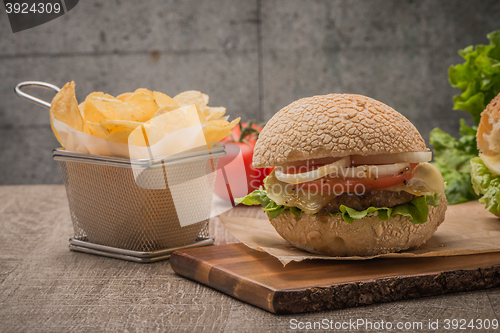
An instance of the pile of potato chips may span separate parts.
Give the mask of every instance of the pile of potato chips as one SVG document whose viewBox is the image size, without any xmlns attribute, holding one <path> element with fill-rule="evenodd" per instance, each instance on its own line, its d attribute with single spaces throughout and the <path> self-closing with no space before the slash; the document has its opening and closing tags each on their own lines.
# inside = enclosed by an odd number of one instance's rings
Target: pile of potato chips
<svg viewBox="0 0 500 333">
<path fill-rule="evenodd" d="M 224 116 L 226 111 L 225 107 L 208 107 L 209 96 L 198 91 L 185 91 L 172 98 L 163 93 L 142 88 L 132 92 L 124 93 L 116 97 L 100 92 L 93 92 L 86 97 L 85 101 L 79 104 L 76 99 L 74 82 L 69 82 L 59 91 L 52 101 L 50 111 L 53 118 L 66 124 L 79 131 L 104 139 L 129 145 L 129 137 L 133 130 L 141 126 L 148 139 L 146 145 L 153 145 L 167 135 L 181 129 L 201 123 L 207 144 L 219 141 L 228 135 L 239 122 L 240 117 L 229 123 Z M 57 131 L 52 124 L 53 132 L 63 147 L 65 147 Z M 157 116 L 154 122 L 150 121 Z"/>
</svg>

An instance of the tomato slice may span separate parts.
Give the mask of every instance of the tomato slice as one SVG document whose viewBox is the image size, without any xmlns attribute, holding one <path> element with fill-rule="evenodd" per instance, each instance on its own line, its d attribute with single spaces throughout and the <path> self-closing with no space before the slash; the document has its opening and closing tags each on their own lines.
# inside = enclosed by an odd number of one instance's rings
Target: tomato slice
<svg viewBox="0 0 500 333">
<path fill-rule="evenodd" d="M 331 178 L 324 177 L 314 181 L 298 184 L 299 188 L 303 188 L 310 191 L 312 190 L 316 191 L 321 190 L 322 193 L 334 193 L 338 195 L 342 193 L 354 193 L 358 194 L 365 191 L 386 189 L 400 184 L 413 178 L 418 168 L 416 163 L 414 164 L 410 164 L 410 168 L 396 175 L 377 178 L 378 179 L 353 179 Z"/>
</svg>

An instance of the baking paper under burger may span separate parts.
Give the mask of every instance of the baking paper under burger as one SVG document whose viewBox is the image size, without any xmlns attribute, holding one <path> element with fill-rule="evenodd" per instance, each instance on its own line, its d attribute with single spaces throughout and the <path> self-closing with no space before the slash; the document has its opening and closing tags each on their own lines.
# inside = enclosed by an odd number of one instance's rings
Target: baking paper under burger
<svg viewBox="0 0 500 333">
<path fill-rule="evenodd" d="M 272 117 L 259 136 L 253 155 L 254 167 L 276 167 L 265 181 L 265 188 L 253 192 L 238 202 L 248 205 L 262 205 L 276 231 L 292 245 L 310 252 L 335 256 L 363 256 L 394 252 L 417 247 L 425 243 L 432 235 L 444 219 L 447 204 L 444 192 L 443 178 L 437 168 L 427 162 L 431 160 L 431 154 L 419 132 L 406 118 L 387 105 L 364 96 L 348 94 L 332 94 L 301 99 L 285 107 Z"/>
</svg>

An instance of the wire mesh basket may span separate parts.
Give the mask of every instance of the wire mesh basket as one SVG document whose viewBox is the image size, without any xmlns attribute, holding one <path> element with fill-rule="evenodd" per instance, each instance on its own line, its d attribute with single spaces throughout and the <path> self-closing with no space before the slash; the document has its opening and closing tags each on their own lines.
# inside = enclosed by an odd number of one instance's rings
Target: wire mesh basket
<svg viewBox="0 0 500 333">
<path fill-rule="evenodd" d="M 55 160 L 59 161 L 68 198 L 74 229 L 74 239 L 115 248 L 140 252 L 152 252 L 191 245 L 208 237 L 208 218 L 197 223 L 181 227 L 169 186 L 187 181 L 186 177 L 192 178 L 205 175 L 205 186 L 194 185 L 187 191 L 196 191 L 197 195 L 186 198 L 194 216 L 206 217 L 210 215 L 211 203 L 218 159 L 225 154 L 223 145 L 212 149 L 172 156 L 162 159 L 152 160 L 135 160 L 78 153 L 59 150 L 54 150 L 53 156 Z M 137 185 L 132 168 L 132 163 L 149 165 L 140 175 L 140 183 L 153 185 L 146 188 Z M 164 189 L 150 189 L 164 185 Z M 170 176 L 167 184 L 166 174 Z"/>
<path fill-rule="evenodd" d="M 225 154 L 224 145 L 218 145 L 209 150 L 194 150 L 171 156 L 140 160 L 72 152 L 58 149 L 53 151 L 53 159 L 59 161 L 66 190 L 74 229 L 74 237 L 70 239 L 70 249 L 77 251 L 140 262 L 152 262 L 169 258 L 171 252 L 181 248 L 211 245 L 215 239 L 208 237 L 208 220 L 210 213 L 218 159 Z M 51 104 L 24 92 L 23 88 L 32 87 L 60 91 L 58 87 L 48 83 L 36 81 L 26 81 L 18 84 L 14 89 L 17 95 L 41 107 L 50 108 Z"/>
</svg>

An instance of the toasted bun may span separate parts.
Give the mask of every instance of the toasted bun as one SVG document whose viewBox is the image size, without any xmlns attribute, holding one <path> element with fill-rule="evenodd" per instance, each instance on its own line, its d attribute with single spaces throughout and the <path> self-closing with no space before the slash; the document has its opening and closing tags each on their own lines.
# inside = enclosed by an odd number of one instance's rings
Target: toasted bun
<svg viewBox="0 0 500 333">
<path fill-rule="evenodd" d="M 262 131 L 254 149 L 253 162 L 254 167 L 270 167 L 296 161 L 329 157 L 338 157 L 356 154 L 367 155 L 407 152 L 428 151 L 425 142 L 415 127 L 402 115 L 387 105 L 365 96 L 349 94 L 330 94 L 300 99 L 285 107 L 272 117 Z"/>
<path fill-rule="evenodd" d="M 313 253 L 331 256 L 370 256 L 401 251 L 411 248 L 416 248 L 426 243 L 444 220 L 447 204 L 444 194 L 440 199 L 437 207 L 429 206 L 428 221 L 422 224 L 412 224 L 409 217 L 398 215 L 392 216 L 388 221 L 382 221 L 376 216 L 368 216 L 362 219 L 355 220 L 351 225 L 344 221 L 341 216 L 332 217 L 302 214 L 297 218 L 287 210 L 270 221 L 278 233 L 293 246 Z"/>
<path fill-rule="evenodd" d="M 487 106 L 485 110 L 481 114 L 481 119 L 477 133 L 477 144 L 482 153 L 489 155 L 493 155 L 500 154 L 500 94 L 498 94 Z"/>
</svg>

